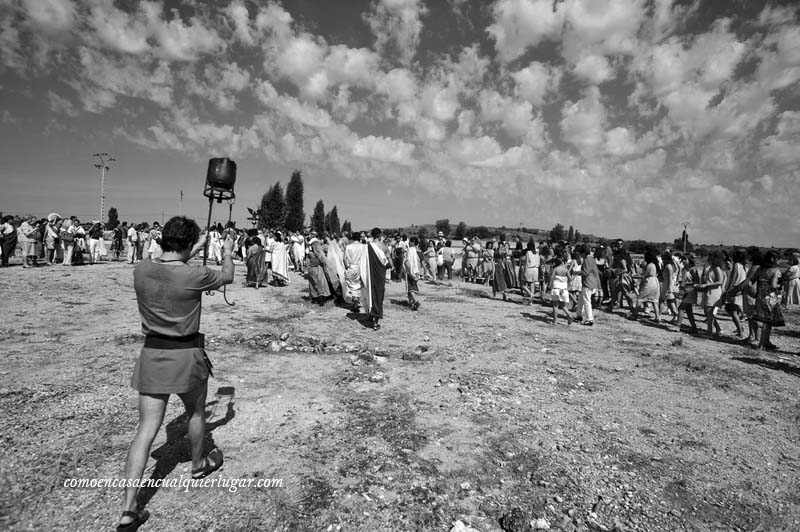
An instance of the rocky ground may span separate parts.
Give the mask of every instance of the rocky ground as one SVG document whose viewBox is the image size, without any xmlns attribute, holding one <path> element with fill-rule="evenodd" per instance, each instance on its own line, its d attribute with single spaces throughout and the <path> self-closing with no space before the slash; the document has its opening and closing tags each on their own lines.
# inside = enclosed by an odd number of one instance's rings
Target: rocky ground
<svg viewBox="0 0 800 532">
<path fill-rule="evenodd" d="M 406 306 L 402 283 L 388 284 L 384 328 L 373 332 L 344 307 L 312 305 L 307 299 L 307 283 L 294 273 L 290 287 L 242 288 L 242 266 L 227 294 L 236 306 L 226 306 L 221 293 L 205 297 L 203 325 L 217 378 L 210 380 L 208 444 L 224 449 L 226 460 L 219 477 L 283 479 L 281 488 L 163 488 L 142 494 L 152 517 L 143 530 L 199 531 L 326 530 L 364 531 L 431 530 L 448 531 L 549 530 L 700 531 L 800 530 L 800 326 L 800 312 L 792 311 L 773 339 L 780 350 L 763 354 L 728 340 L 686 335 L 648 321 L 632 322 L 617 314 L 599 313 L 594 327 L 551 325 L 548 307 L 522 305 L 518 294 L 507 302 L 492 299 L 489 288 L 466 283 L 422 283 L 422 308 L 414 313 Z M 0 530 L 110 530 L 119 516 L 119 489 L 64 488 L 66 478 L 119 477 L 137 421 L 136 395 L 128 383 L 142 341 L 129 266 L 118 262 L 77 268 L 11 268 L 0 271 L 3 322 L 0 326 L 0 406 L 4 423 L 0 436 Z M 172 399 L 145 477 L 179 478 L 190 471 L 185 419 L 177 400 Z M 733 326 L 726 319 L 722 328 L 729 336 Z"/>
</svg>

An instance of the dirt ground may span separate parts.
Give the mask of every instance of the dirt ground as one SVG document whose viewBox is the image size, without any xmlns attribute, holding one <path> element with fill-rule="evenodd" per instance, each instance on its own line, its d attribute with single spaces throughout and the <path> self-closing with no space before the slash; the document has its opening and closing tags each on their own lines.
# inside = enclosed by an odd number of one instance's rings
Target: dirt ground
<svg viewBox="0 0 800 532">
<path fill-rule="evenodd" d="M 598 314 L 594 327 L 549 324 L 550 308 L 522 305 L 520 295 L 494 300 L 488 287 L 463 283 L 421 283 L 421 309 L 414 313 L 406 306 L 402 283 L 388 283 L 383 329 L 372 332 L 344 307 L 312 305 L 307 299 L 307 282 L 293 273 L 290 287 L 242 288 L 244 270 L 238 264 L 236 280 L 227 291 L 235 306 L 226 306 L 221 293 L 204 297 L 203 327 L 216 376 L 209 384 L 209 442 L 226 452 L 220 477 L 282 479 L 282 486 L 270 488 L 160 488 L 142 494 L 152 517 L 142 530 L 199 531 L 325 530 L 362 531 L 439 530 L 524 530 L 530 522 L 552 530 L 691 531 L 800 531 L 800 311 L 787 312 L 788 326 L 775 331 L 776 352 L 761 353 L 726 340 L 680 334 L 659 324 L 627 321 L 623 312 Z M 63 487 L 65 479 L 119 477 L 137 421 L 137 396 L 128 384 L 142 340 L 129 264 L 111 262 L 93 266 L 0 269 L 3 321 L 0 327 L 0 406 L 4 428 L 0 432 L 0 530 L 110 530 L 120 514 L 120 489 Z M 186 425 L 178 400 L 173 398 L 144 477 L 179 478 L 190 470 Z M 729 339 L 733 326 L 726 317 L 721 324 Z"/>
</svg>

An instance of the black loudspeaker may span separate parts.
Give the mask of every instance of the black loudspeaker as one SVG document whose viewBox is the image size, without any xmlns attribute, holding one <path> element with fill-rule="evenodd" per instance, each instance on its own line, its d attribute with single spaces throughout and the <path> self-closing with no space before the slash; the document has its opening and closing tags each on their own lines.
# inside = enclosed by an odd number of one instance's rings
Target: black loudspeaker
<svg viewBox="0 0 800 532">
<path fill-rule="evenodd" d="M 219 203 L 223 200 L 229 200 L 235 198 L 234 187 L 236 179 L 236 164 L 233 160 L 226 158 L 211 158 L 209 162 L 204 193 L 205 196 L 211 199 L 216 199 Z"/>
</svg>

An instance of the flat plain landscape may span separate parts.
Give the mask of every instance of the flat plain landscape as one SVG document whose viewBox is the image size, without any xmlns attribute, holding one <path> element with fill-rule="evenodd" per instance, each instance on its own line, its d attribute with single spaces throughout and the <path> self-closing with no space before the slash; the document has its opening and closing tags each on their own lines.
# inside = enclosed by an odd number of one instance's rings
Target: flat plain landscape
<svg viewBox="0 0 800 532">
<path fill-rule="evenodd" d="M 202 324 L 216 377 L 209 381 L 209 443 L 225 451 L 224 478 L 282 479 L 282 486 L 269 488 L 162 488 L 141 494 L 152 516 L 142 530 L 210 531 L 315 530 L 373 531 L 420 530 L 522 530 L 531 523 L 554 530 L 696 531 L 800 531 L 800 311 L 788 311 L 787 325 L 773 334 L 779 351 L 760 352 L 723 339 L 684 335 L 659 324 L 625 320 L 626 312 L 598 313 L 594 327 L 551 325 L 549 307 L 521 305 L 521 296 L 492 300 L 490 288 L 461 282 L 421 283 L 421 310 L 408 309 L 402 283 L 387 283 L 384 328 L 373 332 L 346 308 L 312 305 L 307 299 L 307 281 L 294 273 L 289 287 L 242 288 L 244 269 L 238 264 L 236 279 L 226 293 L 236 306 L 226 306 L 221 293 L 205 297 Z M 137 396 L 128 384 L 142 340 L 130 265 L 113 262 L 76 268 L 11 268 L 0 271 L 3 320 L 0 330 L 0 405 L 4 427 L 0 435 L 0 528 L 14 530 L 109 530 L 120 514 L 120 489 L 64 488 L 67 479 L 119 477 L 137 421 Z M 146 478 L 179 478 L 190 470 L 186 423 L 178 400 L 173 397 L 145 474 Z M 730 339 L 732 324 L 725 318 L 722 329 Z"/>
</svg>

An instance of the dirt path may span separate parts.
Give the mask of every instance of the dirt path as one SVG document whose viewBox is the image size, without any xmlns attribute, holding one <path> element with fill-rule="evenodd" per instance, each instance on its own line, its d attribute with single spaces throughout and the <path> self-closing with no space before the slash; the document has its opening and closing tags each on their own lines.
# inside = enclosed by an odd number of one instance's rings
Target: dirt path
<svg viewBox="0 0 800 532">
<path fill-rule="evenodd" d="M 163 488 L 146 494 L 152 518 L 144 530 L 449 530 L 457 520 L 483 531 L 500 530 L 500 519 L 514 508 L 523 510 L 525 522 L 542 517 L 553 530 L 800 530 L 800 355 L 800 313 L 792 311 L 774 339 L 782 350 L 764 355 L 732 343 L 685 335 L 600 312 L 593 328 L 548 324 L 549 308 L 491 299 L 491 290 L 454 281 L 451 286 L 422 283 L 422 308 L 417 314 L 407 309 L 401 283 L 388 283 L 385 326 L 378 332 L 367 329 L 345 309 L 306 302 L 306 282 L 295 275 L 289 288 L 241 288 L 242 267 L 228 293 L 236 307 L 225 306 L 220 293 L 205 299 L 203 325 L 217 377 L 209 382 L 209 442 L 226 451 L 221 477 L 283 479 L 283 486 L 269 489 Z M 73 530 L 108 530 L 118 515 L 120 490 L 64 488 L 65 478 L 118 477 L 137 421 L 135 393 L 127 386 L 141 341 L 130 267 L 117 262 L 79 268 L 6 269 L 0 272 L 1 305 L 6 319 L 0 329 L 0 408 L 5 422 L 0 450 L 0 529 L 49 530 L 66 521 Z M 185 420 L 173 399 L 145 476 L 179 478 L 190 470 Z"/>
</svg>

